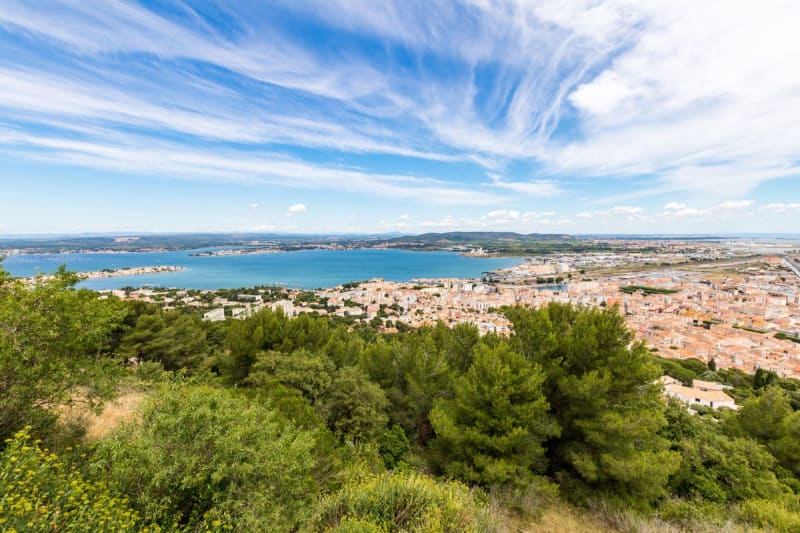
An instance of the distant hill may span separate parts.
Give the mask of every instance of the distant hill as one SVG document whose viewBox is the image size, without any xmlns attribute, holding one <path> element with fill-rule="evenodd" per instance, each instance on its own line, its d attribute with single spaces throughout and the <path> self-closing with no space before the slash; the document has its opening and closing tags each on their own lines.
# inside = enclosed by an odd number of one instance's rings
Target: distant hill
<svg viewBox="0 0 800 533">
<path fill-rule="evenodd" d="M 610 245 L 593 243 L 583 238 L 562 234 L 523 234 L 512 232 L 456 231 L 415 235 L 384 234 L 380 235 L 331 235 L 252 233 L 188 233 L 162 234 L 64 235 L 0 237 L 0 249 L 35 253 L 93 252 L 102 251 L 127 252 L 193 250 L 203 248 L 265 246 L 288 251 L 335 245 L 340 248 L 365 248 L 384 247 L 419 250 L 462 250 L 482 247 L 486 252 L 513 255 L 546 254 L 556 252 L 580 252 L 592 250 L 611 250 Z"/>
<path fill-rule="evenodd" d="M 480 241 L 520 241 L 524 242 L 531 241 L 556 240 L 575 239 L 569 235 L 559 234 L 523 234 L 512 232 L 447 232 L 443 233 L 428 233 L 419 235 L 396 237 L 389 242 L 408 241 L 438 243 L 442 243 L 446 242 L 463 244 L 466 243 L 474 243 Z"/>
</svg>

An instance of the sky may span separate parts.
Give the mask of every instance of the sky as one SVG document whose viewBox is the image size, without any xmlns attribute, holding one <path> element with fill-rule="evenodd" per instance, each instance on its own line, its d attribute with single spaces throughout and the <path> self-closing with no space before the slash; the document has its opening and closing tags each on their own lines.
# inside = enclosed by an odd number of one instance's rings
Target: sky
<svg viewBox="0 0 800 533">
<path fill-rule="evenodd" d="M 795 0 L 742 1 L 628 0 L 300 0 L 170 1 L 0 0 L 0 235 L 40 233 L 241 231 L 308 233 L 414 233 L 462 230 L 513 231 L 528 233 L 800 233 L 800 13 Z"/>
</svg>

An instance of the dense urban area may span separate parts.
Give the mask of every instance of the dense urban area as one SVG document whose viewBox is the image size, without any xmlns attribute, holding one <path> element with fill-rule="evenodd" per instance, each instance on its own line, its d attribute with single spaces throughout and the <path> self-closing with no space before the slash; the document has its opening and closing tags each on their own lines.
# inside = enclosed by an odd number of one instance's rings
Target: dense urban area
<svg viewBox="0 0 800 533">
<path fill-rule="evenodd" d="M 302 313 L 337 317 L 353 324 L 365 322 L 387 334 L 409 327 L 432 326 L 440 322 L 450 326 L 468 322 L 482 333 L 510 334 L 511 323 L 500 309 L 507 306 L 540 307 L 553 302 L 592 306 L 618 306 L 629 328 L 654 351 L 667 358 L 713 360 L 721 368 L 734 368 L 753 374 L 759 367 L 784 377 L 800 378 L 800 276 L 793 256 L 754 254 L 749 249 L 736 254 L 723 247 L 661 243 L 659 253 L 631 251 L 617 253 L 559 254 L 530 258 L 518 266 L 485 274 L 481 280 L 445 279 L 420 279 L 409 282 L 393 282 L 377 279 L 349 283 L 335 288 L 308 291 L 277 287 L 211 291 L 146 288 L 108 291 L 116 297 L 158 304 L 165 310 L 185 308 L 202 310 L 205 320 L 247 317 L 263 308 L 279 309 L 290 318 Z"/>
</svg>

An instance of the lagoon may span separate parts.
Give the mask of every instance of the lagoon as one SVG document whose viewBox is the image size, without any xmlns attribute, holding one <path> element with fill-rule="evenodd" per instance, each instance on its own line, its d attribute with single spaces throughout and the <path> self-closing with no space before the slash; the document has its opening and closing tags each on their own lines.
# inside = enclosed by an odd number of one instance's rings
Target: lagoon
<svg viewBox="0 0 800 533">
<path fill-rule="evenodd" d="M 95 290 L 147 286 L 205 289 L 247 287 L 261 285 L 278 285 L 305 289 L 331 287 L 347 282 L 376 278 L 402 282 L 418 278 L 477 278 L 484 272 L 512 266 L 521 262 L 521 258 L 469 257 L 453 252 L 430 252 L 378 249 L 334 250 L 310 250 L 247 255 L 193 257 L 189 255 L 206 249 L 169 252 L 32 254 L 13 255 L 6 258 L 1 265 L 14 276 L 33 276 L 37 273 L 50 273 L 64 263 L 70 271 L 84 272 L 131 267 L 158 266 L 178 266 L 186 269 L 178 272 L 85 280 L 79 286 Z"/>
</svg>

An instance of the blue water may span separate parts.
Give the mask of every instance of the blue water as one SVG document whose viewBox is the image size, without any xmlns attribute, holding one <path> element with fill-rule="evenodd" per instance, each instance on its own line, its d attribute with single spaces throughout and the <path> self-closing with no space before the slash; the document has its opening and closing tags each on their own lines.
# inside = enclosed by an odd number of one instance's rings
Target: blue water
<svg viewBox="0 0 800 533">
<path fill-rule="evenodd" d="M 246 287 L 260 285 L 284 285 L 289 287 L 310 289 L 335 286 L 345 282 L 379 277 L 387 280 L 404 282 L 416 278 L 430 278 L 447 277 L 470 278 L 479 277 L 482 272 L 515 265 L 522 261 L 514 258 L 474 258 L 448 252 L 419 252 L 396 250 L 363 249 L 342 251 L 314 250 L 251 255 L 190 257 L 195 251 L 114 254 L 102 253 L 72 254 L 34 254 L 9 256 L 1 265 L 14 276 L 32 276 L 37 272 L 50 273 L 64 263 L 69 270 L 82 272 L 129 267 L 156 266 L 181 266 L 187 269 L 180 272 L 86 280 L 80 286 L 97 290 L 115 288 L 149 286 L 208 289 Z"/>
</svg>

